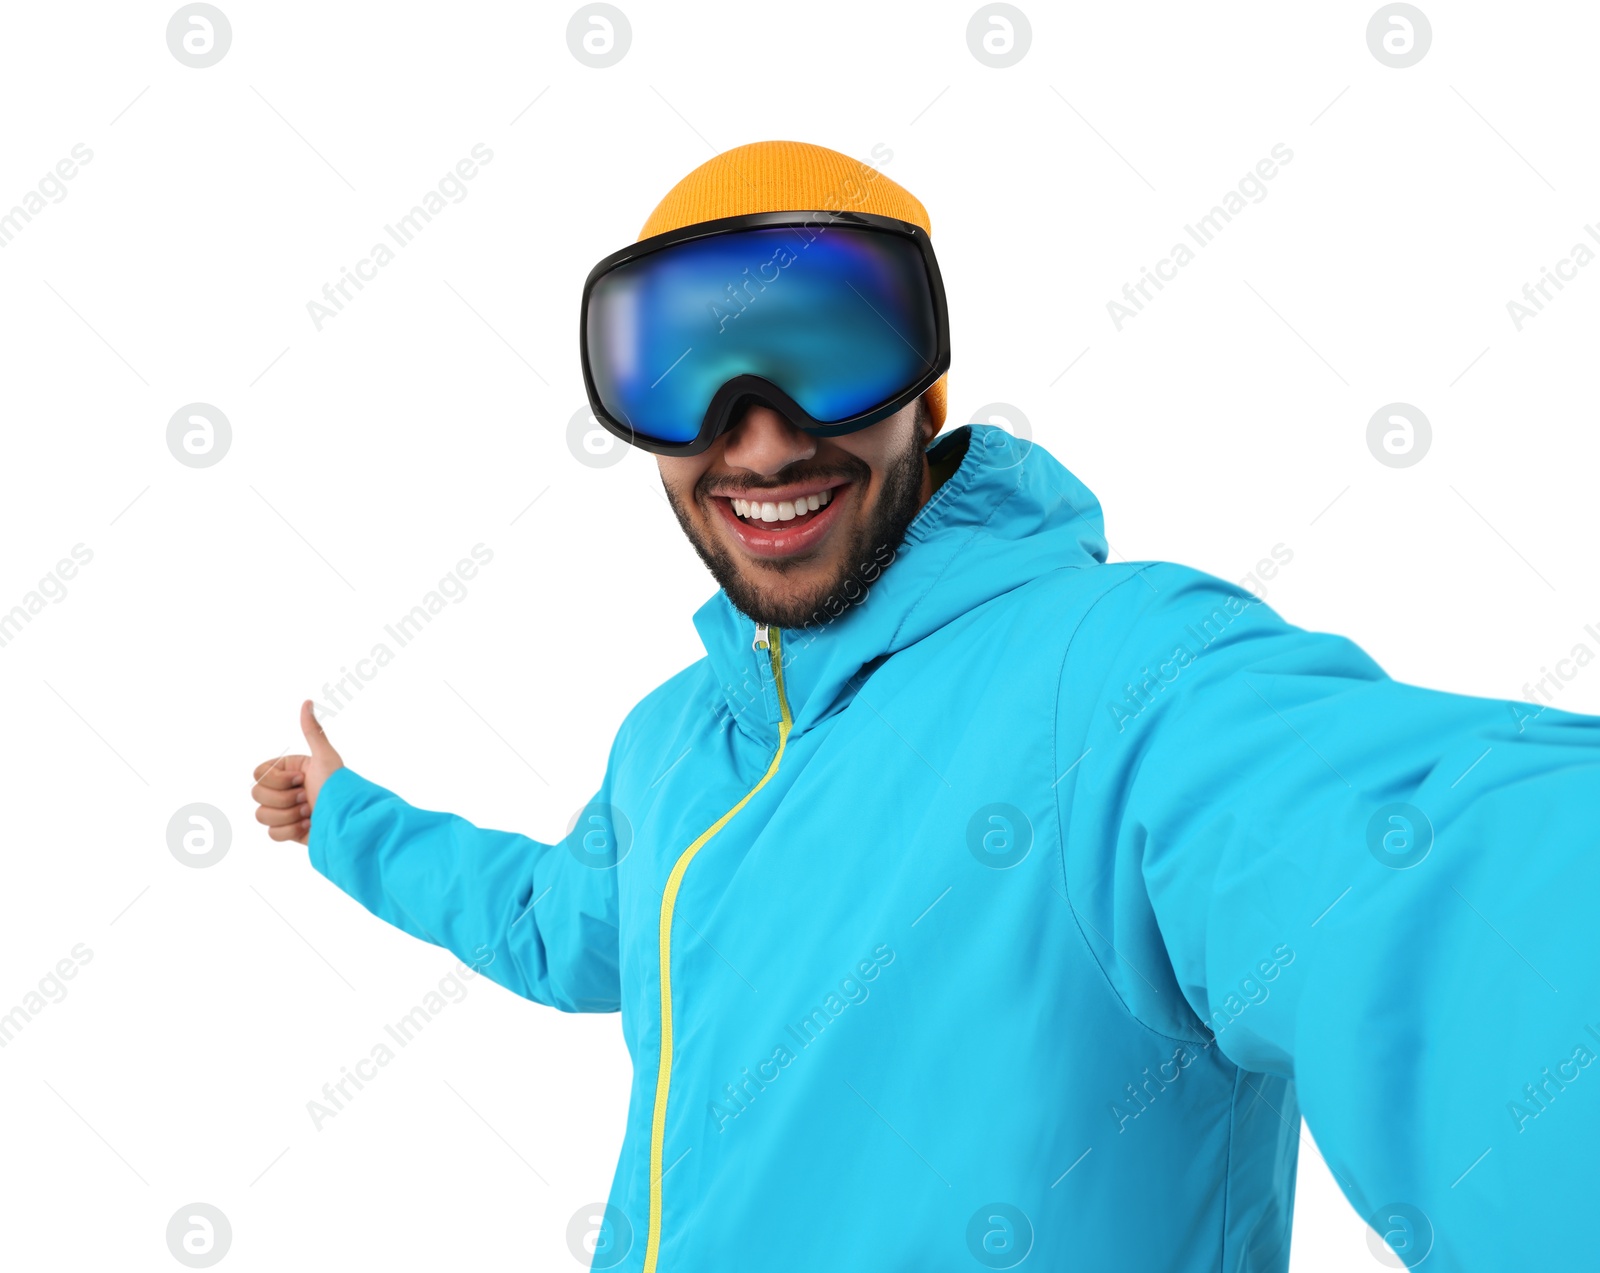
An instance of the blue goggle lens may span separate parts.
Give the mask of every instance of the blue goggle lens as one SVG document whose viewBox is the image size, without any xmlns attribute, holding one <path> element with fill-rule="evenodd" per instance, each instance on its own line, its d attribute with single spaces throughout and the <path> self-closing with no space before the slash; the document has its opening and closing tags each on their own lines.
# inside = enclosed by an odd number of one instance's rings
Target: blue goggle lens
<svg viewBox="0 0 1600 1273">
<path fill-rule="evenodd" d="M 596 281 L 589 295 L 585 323 L 590 370 L 599 399 L 610 415 L 646 438 L 675 445 L 693 441 L 719 388 L 735 376 L 751 374 L 773 381 L 821 426 L 844 421 L 888 402 L 932 369 L 937 351 L 936 311 L 928 272 L 917 244 L 903 235 L 849 226 L 755 228 L 684 241 L 615 267 Z"/>
</svg>

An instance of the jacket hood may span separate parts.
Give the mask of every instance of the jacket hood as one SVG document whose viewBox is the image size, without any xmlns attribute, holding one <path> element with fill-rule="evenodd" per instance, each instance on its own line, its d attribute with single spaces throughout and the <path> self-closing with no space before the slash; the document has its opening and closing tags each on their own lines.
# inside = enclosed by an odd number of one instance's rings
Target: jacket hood
<svg viewBox="0 0 1600 1273">
<path fill-rule="evenodd" d="M 831 622 L 781 633 L 784 682 L 796 732 L 847 706 L 863 671 L 984 604 L 1050 571 L 1104 564 L 1107 551 L 1101 506 L 1093 492 L 1042 447 L 994 426 L 972 423 L 935 440 L 928 453 L 934 460 L 966 442 L 964 459 L 917 514 L 894 557 L 868 589 L 869 595 Z M 693 617 L 729 709 L 739 726 L 753 736 L 775 740 L 778 707 L 771 683 L 767 651 L 753 647 L 756 625 L 719 590 Z"/>
</svg>

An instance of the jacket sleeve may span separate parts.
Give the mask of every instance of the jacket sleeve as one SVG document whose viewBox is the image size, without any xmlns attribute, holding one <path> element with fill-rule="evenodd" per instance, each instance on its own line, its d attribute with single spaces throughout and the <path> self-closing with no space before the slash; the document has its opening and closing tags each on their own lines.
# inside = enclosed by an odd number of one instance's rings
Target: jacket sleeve
<svg viewBox="0 0 1600 1273">
<path fill-rule="evenodd" d="M 570 1012 L 606 1012 L 620 1009 L 616 832 L 605 788 L 587 805 L 567 839 L 551 845 L 511 832 L 480 828 L 456 815 L 419 809 L 346 767 L 332 774 L 320 791 L 308 840 L 311 865 L 376 916 L 414 936 L 450 950 L 471 967 L 523 997 Z"/>
<path fill-rule="evenodd" d="M 1346 1197 L 1408 1264 L 1466 1271 L 1582 1267 L 1600 1246 L 1593 1200 L 1600 1111 L 1600 717 L 1398 683 L 1347 638 L 1295 628 L 1241 588 L 1184 567 L 1159 563 L 1116 585 L 1089 613 L 1066 655 L 1061 699 L 1087 711 L 1057 710 L 1081 734 L 1056 740 L 1063 764 L 1082 757 L 1062 801 L 1068 897 L 1101 936 L 1101 965 L 1133 1014 L 1155 1028 L 1208 1040 L 1239 1068 L 1291 1079 L 1309 1128 Z"/>
</svg>

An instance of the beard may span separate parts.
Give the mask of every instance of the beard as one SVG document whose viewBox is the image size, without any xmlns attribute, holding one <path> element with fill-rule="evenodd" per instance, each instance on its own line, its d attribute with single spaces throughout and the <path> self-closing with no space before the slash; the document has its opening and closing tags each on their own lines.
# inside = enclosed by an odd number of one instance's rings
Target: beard
<svg viewBox="0 0 1600 1273">
<path fill-rule="evenodd" d="M 743 567 L 729 550 L 702 534 L 674 492 L 666 487 L 668 499 L 687 539 L 736 609 L 757 623 L 791 630 L 830 622 L 861 601 L 903 541 L 906 532 L 920 508 L 920 493 L 927 460 L 921 444 L 921 409 L 917 427 L 910 430 L 907 445 L 885 467 L 881 489 L 865 523 L 848 528 L 844 548 L 833 576 L 801 591 L 783 587 L 783 577 L 811 564 L 806 557 L 781 558 Z M 786 467 L 761 484 L 741 488 L 744 494 L 815 479 L 846 477 L 857 491 L 865 491 L 873 474 L 869 465 L 851 455 L 840 461 L 817 464 L 801 462 Z M 693 492 L 696 503 L 706 509 L 710 499 L 707 478 L 700 479 Z"/>
</svg>

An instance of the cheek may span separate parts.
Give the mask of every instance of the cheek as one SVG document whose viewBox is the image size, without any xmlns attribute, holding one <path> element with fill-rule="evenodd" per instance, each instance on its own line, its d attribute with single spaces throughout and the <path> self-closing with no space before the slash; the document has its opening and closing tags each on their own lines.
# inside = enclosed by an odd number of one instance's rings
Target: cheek
<svg viewBox="0 0 1600 1273">
<path fill-rule="evenodd" d="M 882 470 L 889 449 L 879 445 L 866 445 L 859 443 L 855 446 L 839 448 L 847 452 L 851 460 L 864 465 L 872 471 L 874 481 Z"/>
<path fill-rule="evenodd" d="M 872 470 L 871 485 L 875 491 L 881 485 L 883 476 L 909 448 L 918 446 L 920 440 L 917 436 L 915 403 L 898 415 L 858 433 L 834 439 L 835 446 Z"/>
</svg>

